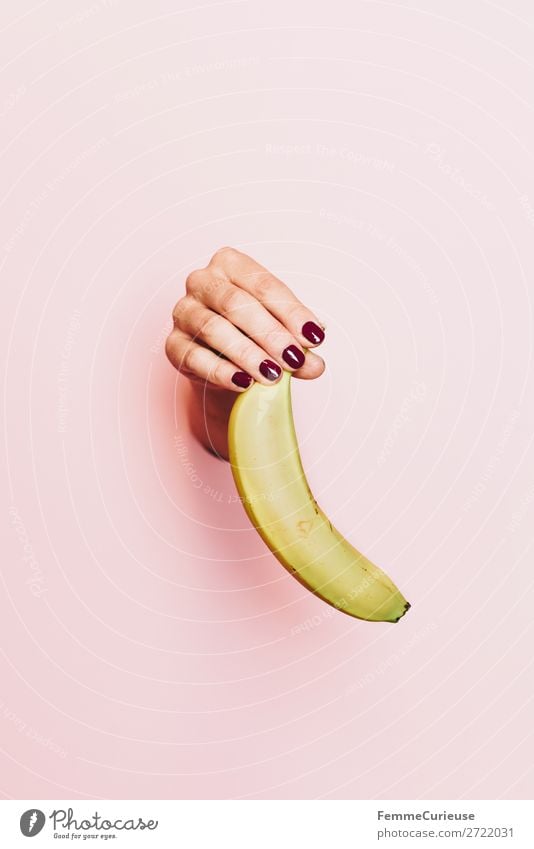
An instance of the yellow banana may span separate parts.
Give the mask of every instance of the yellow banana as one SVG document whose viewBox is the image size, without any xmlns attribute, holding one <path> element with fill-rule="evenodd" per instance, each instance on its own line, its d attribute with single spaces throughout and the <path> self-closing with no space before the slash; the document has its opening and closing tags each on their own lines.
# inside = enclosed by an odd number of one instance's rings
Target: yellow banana
<svg viewBox="0 0 534 849">
<path fill-rule="evenodd" d="M 270 387 L 257 383 L 237 398 L 232 409 L 229 424 L 229 456 L 236 485 L 247 513 L 256 529 L 276 557 L 297 580 L 326 602 L 352 616 L 367 620 L 397 622 L 411 606 L 386 574 L 361 554 L 334 528 L 313 497 L 304 473 L 298 448 L 291 406 L 290 373 L 284 372 L 280 381 Z"/>
</svg>

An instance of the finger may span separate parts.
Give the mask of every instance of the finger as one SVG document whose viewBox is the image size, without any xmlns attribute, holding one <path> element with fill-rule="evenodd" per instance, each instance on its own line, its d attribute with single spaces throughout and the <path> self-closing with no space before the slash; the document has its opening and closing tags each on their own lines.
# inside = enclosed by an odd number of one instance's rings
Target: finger
<svg viewBox="0 0 534 849">
<path fill-rule="evenodd" d="M 312 357 L 306 358 L 302 347 L 294 336 L 288 332 L 287 328 L 251 295 L 229 282 L 218 280 L 216 287 L 208 276 L 199 287 L 197 297 L 208 309 L 207 314 L 189 304 L 182 314 L 182 323 L 188 319 L 193 323 L 184 328 L 193 336 L 198 333 L 212 346 L 246 369 L 261 383 L 266 367 L 260 368 L 260 364 L 266 359 L 275 363 L 278 367 L 290 371 L 303 370 L 303 376 L 312 377 L 317 370 Z M 234 332 L 230 340 L 230 330 L 221 343 L 223 325 L 212 317 L 217 313 L 227 325 L 234 326 Z M 240 351 L 244 337 L 236 328 L 240 329 L 251 340 L 256 344 Z M 236 349 L 228 350 L 226 346 L 234 342 Z M 257 357 L 260 349 L 263 355 L 259 361 Z M 209 321 L 207 328 L 202 326 Z M 224 349 L 219 346 L 225 344 Z"/>
<path fill-rule="evenodd" d="M 191 337 L 179 330 L 174 329 L 166 340 L 166 353 L 168 358 L 177 370 L 189 379 L 199 382 L 208 383 L 237 392 L 245 391 L 253 382 L 253 378 L 247 373 L 237 368 L 233 363 L 194 341 Z"/>
<path fill-rule="evenodd" d="M 210 263 L 217 267 L 222 266 L 230 281 L 254 297 L 274 316 L 281 322 L 303 347 L 313 347 L 320 344 L 325 338 L 324 327 L 318 319 L 294 294 L 288 286 L 249 256 L 234 249 L 226 248 L 214 255 Z"/>
<path fill-rule="evenodd" d="M 219 352 L 234 363 L 237 368 L 249 374 L 256 380 L 267 385 L 280 379 L 282 372 L 282 368 L 280 364 L 268 356 L 267 352 L 258 346 L 254 341 L 244 334 L 232 323 L 217 313 L 210 310 L 202 304 L 195 302 L 181 315 L 181 325 L 184 331 L 196 341 L 200 341 Z"/>
<path fill-rule="evenodd" d="M 294 376 L 303 379 L 314 379 L 321 376 L 324 372 L 326 367 L 323 359 L 317 355 L 310 351 L 306 351 L 306 361 L 304 366 L 294 372 Z"/>
</svg>

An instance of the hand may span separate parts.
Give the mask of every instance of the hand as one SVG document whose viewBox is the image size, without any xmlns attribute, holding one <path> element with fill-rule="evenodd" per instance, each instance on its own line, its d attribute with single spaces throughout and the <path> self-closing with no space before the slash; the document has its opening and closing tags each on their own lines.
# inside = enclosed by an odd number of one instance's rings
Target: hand
<svg viewBox="0 0 534 849">
<path fill-rule="evenodd" d="M 302 304 L 285 284 L 247 255 L 227 246 L 217 251 L 205 268 L 191 272 L 186 281 L 186 295 L 179 300 L 173 311 L 174 328 L 167 340 L 166 351 L 171 363 L 188 378 L 236 392 L 245 391 L 254 380 L 267 385 L 280 378 L 283 370 L 294 372 L 299 377 L 307 379 L 319 377 L 324 371 L 324 361 L 312 351 L 305 356 L 304 350 L 322 343 L 324 332 L 313 313 Z"/>
<path fill-rule="evenodd" d="M 191 272 L 186 279 L 186 295 L 179 300 L 173 311 L 174 327 L 166 342 L 166 353 L 171 363 L 191 381 L 192 397 L 189 412 L 193 431 L 206 448 L 227 459 L 227 431 L 228 419 L 237 393 L 245 391 L 255 381 L 268 385 L 280 379 L 283 370 L 290 371 L 300 378 L 311 379 L 321 375 L 325 367 L 324 361 L 310 349 L 324 341 L 324 331 L 314 314 L 302 304 L 285 284 L 247 255 L 227 246 L 215 253 L 206 268 Z"/>
</svg>

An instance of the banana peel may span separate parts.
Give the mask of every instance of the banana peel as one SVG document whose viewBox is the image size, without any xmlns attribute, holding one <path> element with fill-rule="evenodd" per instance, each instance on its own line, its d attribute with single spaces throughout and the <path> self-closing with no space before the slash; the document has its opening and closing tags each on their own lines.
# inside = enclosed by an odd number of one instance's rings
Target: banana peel
<svg viewBox="0 0 534 849">
<path fill-rule="evenodd" d="M 351 616 L 370 621 L 397 622 L 411 606 L 386 574 L 363 555 L 333 526 L 314 498 L 305 476 L 299 452 L 292 411 L 290 386 L 291 374 L 284 371 L 281 380 L 271 386 L 256 383 L 237 397 L 232 409 L 229 422 L 229 457 L 235 482 L 245 509 L 253 525 L 280 563 L 309 590 L 329 604 Z"/>
</svg>

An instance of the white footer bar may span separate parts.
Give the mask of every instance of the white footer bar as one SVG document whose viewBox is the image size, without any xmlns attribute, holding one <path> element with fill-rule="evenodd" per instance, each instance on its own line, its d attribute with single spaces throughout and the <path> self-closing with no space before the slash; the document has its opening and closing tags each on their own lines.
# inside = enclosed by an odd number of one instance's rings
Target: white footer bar
<svg viewBox="0 0 534 849">
<path fill-rule="evenodd" d="M 187 849 L 227 849 L 330 849 L 334 847 L 365 849 L 376 846 L 436 848 L 501 847 L 505 849 L 534 849 L 534 804 L 528 801 L 457 801 L 443 800 L 421 801 L 285 801 L 210 801 L 102 800 L 95 801 L 1 800 L 0 805 L 0 843 L 4 847 L 65 845 L 69 844 L 123 847 L 183 847 Z M 35 844 L 27 842 L 35 837 Z"/>
</svg>

